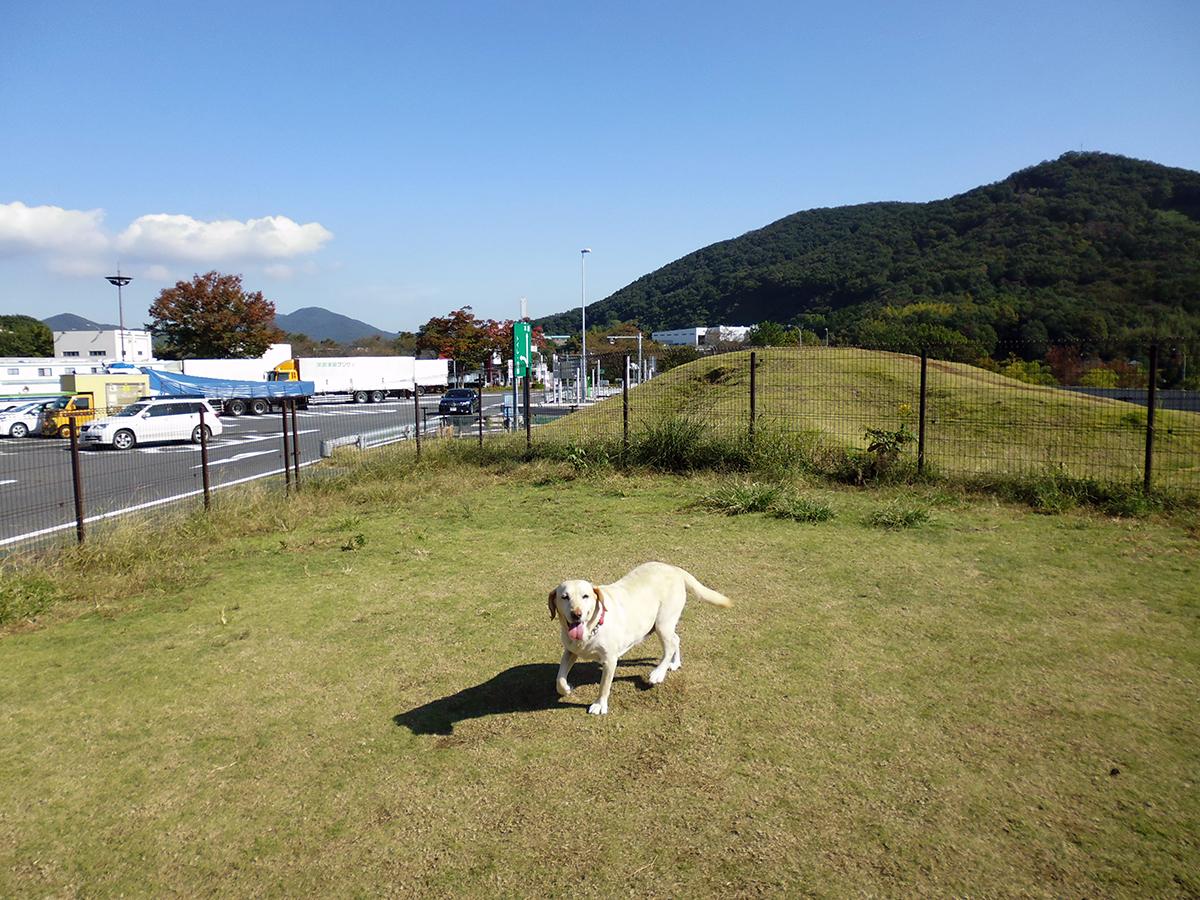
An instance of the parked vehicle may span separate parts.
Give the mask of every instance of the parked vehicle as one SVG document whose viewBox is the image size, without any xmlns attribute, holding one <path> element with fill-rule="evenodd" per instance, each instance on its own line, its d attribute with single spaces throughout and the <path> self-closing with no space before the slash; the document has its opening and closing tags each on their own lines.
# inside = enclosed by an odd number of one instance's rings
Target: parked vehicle
<svg viewBox="0 0 1200 900">
<path fill-rule="evenodd" d="M 231 416 L 238 416 L 246 414 L 261 415 L 279 409 L 285 400 L 296 400 L 303 409 L 314 392 L 313 382 L 297 381 L 248 381 L 218 378 L 210 378 L 152 369 L 144 369 L 151 388 L 157 395 L 188 397 L 200 396 L 208 400 L 219 412 Z"/>
<path fill-rule="evenodd" d="M 41 422 L 41 433 L 46 436 L 68 437 L 70 431 L 70 422 L 74 419 L 77 428 L 97 417 L 115 413 L 149 392 L 147 377 L 140 373 L 124 374 L 70 374 L 61 376 L 60 385 L 65 394 L 46 405 Z"/>
<path fill-rule="evenodd" d="M 49 401 L 41 400 L 28 402 L 21 404 L 16 404 L 0 413 L 0 436 L 6 436 L 20 438 L 40 431 L 40 425 L 43 409 Z"/>
<path fill-rule="evenodd" d="M 439 414 L 473 414 L 479 411 L 478 395 L 476 391 L 468 388 L 456 388 L 448 391 L 439 401 L 438 410 Z"/>
<path fill-rule="evenodd" d="M 126 407 L 114 416 L 104 418 L 84 426 L 79 437 L 81 445 L 87 447 L 108 446 L 118 450 L 128 450 L 139 444 L 186 440 L 200 444 L 202 427 L 209 438 L 222 434 L 223 427 L 213 408 L 206 400 L 197 398 L 187 399 L 164 397 L 160 398 L 147 398 Z"/>
<path fill-rule="evenodd" d="M 415 390 L 418 395 L 443 392 L 450 385 L 450 360 L 442 359 L 427 360 L 415 359 L 414 364 L 414 372 Z"/>
<path fill-rule="evenodd" d="M 397 356 L 393 357 L 359 357 L 293 358 L 276 365 L 268 377 L 277 382 L 297 381 L 303 378 L 314 383 L 316 397 L 339 398 L 357 403 L 380 402 L 390 397 L 411 397 L 416 388 L 414 357 Z"/>
</svg>

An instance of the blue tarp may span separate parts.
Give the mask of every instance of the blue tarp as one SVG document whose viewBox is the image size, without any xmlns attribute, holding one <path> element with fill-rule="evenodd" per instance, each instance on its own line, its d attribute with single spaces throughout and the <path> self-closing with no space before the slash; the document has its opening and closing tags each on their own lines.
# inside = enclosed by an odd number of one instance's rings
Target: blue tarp
<svg viewBox="0 0 1200 900">
<path fill-rule="evenodd" d="M 144 368 L 142 372 L 148 376 L 150 389 L 159 394 L 171 396 L 178 395 L 197 394 L 216 399 L 251 398 L 294 398 L 311 396 L 316 389 L 312 381 L 249 381 L 204 377 Z"/>
</svg>

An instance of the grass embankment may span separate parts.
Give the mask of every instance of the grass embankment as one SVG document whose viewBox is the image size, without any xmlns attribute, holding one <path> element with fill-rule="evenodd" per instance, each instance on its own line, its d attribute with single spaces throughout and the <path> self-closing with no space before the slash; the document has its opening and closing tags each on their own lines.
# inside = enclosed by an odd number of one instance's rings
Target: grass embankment
<svg viewBox="0 0 1200 900">
<path fill-rule="evenodd" d="M 1053 472 L 1076 478 L 1093 477 L 1140 482 L 1144 464 L 1146 410 L 1131 403 L 1084 395 L 1064 389 L 1025 384 L 970 365 L 930 359 L 927 372 L 926 459 L 932 470 L 947 475 L 1039 474 Z M 919 403 L 920 365 L 918 357 L 848 348 L 806 348 L 802 350 L 759 350 L 755 400 L 760 429 L 806 434 L 825 449 L 864 448 L 866 428 L 898 429 L 903 422 L 915 433 Z M 631 429 L 645 428 L 664 418 L 682 415 L 703 423 L 712 433 L 730 437 L 746 433 L 749 419 L 749 350 L 699 360 L 671 370 L 630 392 Z M 1155 484 L 1200 490 L 1200 414 L 1159 409 L 1156 420 Z M 621 398 L 616 397 L 547 427 L 546 434 L 620 438 L 622 426 Z"/>
<path fill-rule="evenodd" d="M 62 591 L 79 592 L 86 564 L 86 600 L 60 602 L 43 621 L 0 639 L 0 894 L 366 894 L 544 896 L 819 894 L 1195 895 L 1200 889 L 1197 541 L 1171 522 L 1046 515 L 924 488 L 868 492 L 789 485 L 764 502 L 723 478 L 609 474 L 574 479 L 567 464 L 466 466 L 429 459 L 417 470 L 401 449 L 381 453 L 293 499 L 245 496 L 185 525 L 186 541 L 167 529 L 115 536 L 85 559 L 68 555 L 51 575 Z M 544 607 L 546 592 L 564 576 L 609 580 L 652 557 L 678 563 L 735 600 L 730 610 L 690 604 L 681 627 L 684 667 L 651 691 L 638 687 L 659 648 L 652 638 L 620 666 L 607 718 L 585 714 L 597 691 L 595 666 L 576 667 L 577 696 L 560 702 L 552 685 L 561 645 Z M 701 496 L 742 498 L 761 512 L 727 517 L 696 505 Z M 770 514 L 800 507 L 832 511 L 815 525 Z"/>
</svg>

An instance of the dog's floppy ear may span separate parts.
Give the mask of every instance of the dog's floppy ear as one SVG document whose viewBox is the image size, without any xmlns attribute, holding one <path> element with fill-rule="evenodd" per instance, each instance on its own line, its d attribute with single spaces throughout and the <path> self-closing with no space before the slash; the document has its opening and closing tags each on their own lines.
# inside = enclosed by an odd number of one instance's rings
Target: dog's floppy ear
<svg viewBox="0 0 1200 900">
<path fill-rule="evenodd" d="M 605 608 L 604 596 L 599 586 L 592 585 L 596 596 L 596 602 L 592 618 L 594 621 L 603 615 Z"/>
<path fill-rule="evenodd" d="M 548 603 L 550 618 L 552 620 L 556 617 L 557 609 L 556 602 L 557 588 L 550 591 L 548 597 Z"/>
</svg>

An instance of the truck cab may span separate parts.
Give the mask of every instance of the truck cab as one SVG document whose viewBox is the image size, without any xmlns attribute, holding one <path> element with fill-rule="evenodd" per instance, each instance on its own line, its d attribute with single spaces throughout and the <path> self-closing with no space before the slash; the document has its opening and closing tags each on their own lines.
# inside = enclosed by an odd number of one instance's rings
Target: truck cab
<svg viewBox="0 0 1200 900">
<path fill-rule="evenodd" d="M 46 436 L 68 437 L 70 432 L 70 421 L 74 418 L 77 432 L 84 423 L 93 420 L 96 414 L 94 397 L 90 392 L 60 398 L 52 402 L 45 408 L 42 419 L 42 433 Z"/>
</svg>

